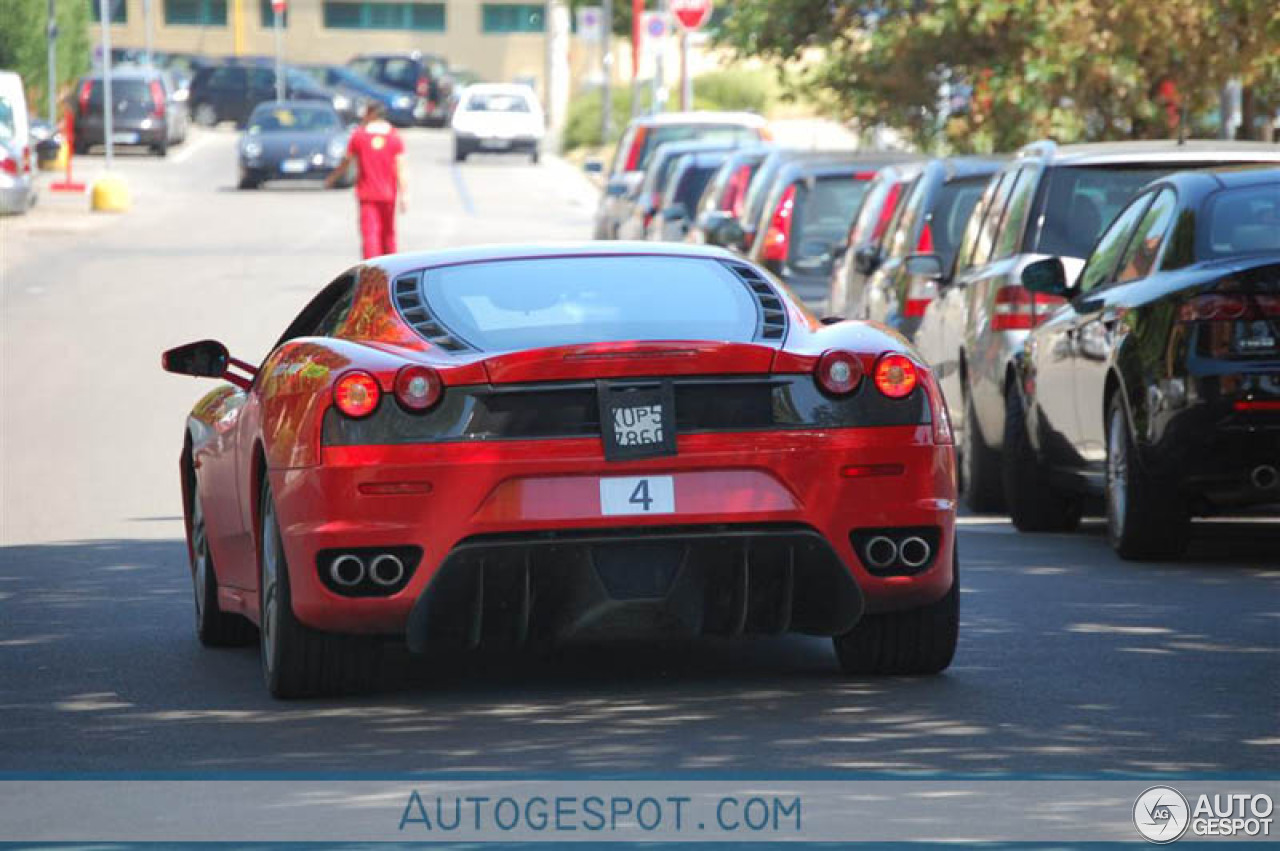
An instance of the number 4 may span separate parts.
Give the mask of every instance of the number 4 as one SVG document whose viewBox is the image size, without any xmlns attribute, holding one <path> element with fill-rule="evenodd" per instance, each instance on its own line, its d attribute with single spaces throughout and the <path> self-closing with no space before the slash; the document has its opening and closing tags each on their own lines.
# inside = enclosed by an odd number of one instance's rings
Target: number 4
<svg viewBox="0 0 1280 851">
<path fill-rule="evenodd" d="M 647 479 L 641 479 L 638 483 L 628 499 L 629 503 L 642 506 L 642 511 L 649 511 L 654 500 L 650 495 L 649 482 Z"/>
</svg>

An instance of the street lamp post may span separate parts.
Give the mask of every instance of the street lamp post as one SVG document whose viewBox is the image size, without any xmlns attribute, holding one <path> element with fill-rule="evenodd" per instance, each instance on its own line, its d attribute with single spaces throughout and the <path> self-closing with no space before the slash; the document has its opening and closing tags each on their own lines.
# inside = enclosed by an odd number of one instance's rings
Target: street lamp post
<svg viewBox="0 0 1280 851">
<path fill-rule="evenodd" d="M 112 64 L 110 30 L 110 0 L 99 0 L 102 48 L 103 54 L 103 123 L 106 171 L 111 172 L 114 158 L 113 143 L 113 119 L 114 105 L 111 74 Z"/>
<path fill-rule="evenodd" d="M 153 30 L 152 7 L 152 0 L 143 0 L 144 27 L 145 49 L 145 62 L 147 67 L 150 68 L 154 66 L 153 53 Z"/>
<path fill-rule="evenodd" d="M 56 19 L 56 0 L 48 0 L 47 42 L 48 104 L 48 119 L 51 127 L 57 127 L 58 118 L 57 113 L 57 50 L 56 43 L 58 35 L 58 29 Z"/>
<path fill-rule="evenodd" d="M 274 38 L 275 42 L 275 84 L 277 101 L 284 101 L 286 93 L 284 73 L 282 33 L 283 35 L 283 18 L 286 6 L 286 0 L 272 0 Z"/>
<path fill-rule="evenodd" d="M 601 44 L 602 84 L 602 120 L 601 143 L 608 144 L 611 135 L 612 119 L 612 67 L 613 63 L 612 48 L 612 29 L 613 11 L 612 0 L 603 0 L 599 36 Z"/>
</svg>

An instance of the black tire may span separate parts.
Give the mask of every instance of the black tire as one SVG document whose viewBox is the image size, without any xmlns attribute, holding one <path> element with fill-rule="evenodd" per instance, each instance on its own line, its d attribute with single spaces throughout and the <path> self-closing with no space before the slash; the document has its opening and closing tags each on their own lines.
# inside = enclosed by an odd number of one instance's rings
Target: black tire
<svg viewBox="0 0 1280 851">
<path fill-rule="evenodd" d="M 462 147 L 461 145 L 455 144 L 454 149 L 454 162 L 464 162 L 467 158 L 469 151 Z"/>
<path fill-rule="evenodd" d="M 255 190 L 259 188 L 261 184 L 261 181 L 253 177 L 244 176 L 246 177 L 241 177 L 238 183 L 238 188 L 241 190 Z"/>
<path fill-rule="evenodd" d="M 1030 441 L 1026 421 L 1026 414 L 1021 397 L 1016 387 L 1011 382 L 1006 391 L 1005 425 L 1002 458 L 1003 489 L 1006 503 L 1014 526 L 1024 532 L 1070 531 L 1078 527 L 1081 517 L 1081 506 L 1078 500 L 1054 490 L 1049 483 L 1045 468 Z"/>
<path fill-rule="evenodd" d="M 191 547 L 190 552 L 195 608 L 196 634 L 201 644 L 207 647 L 234 647 L 250 645 L 257 640 L 257 630 L 250 621 L 240 615 L 223 612 L 218 604 L 216 569 L 209 549 L 201 497 L 196 488 L 196 480 L 192 475 L 189 479 L 191 491 L 190 527 L 191 533 Z"/>
<path fill-rule="evenodd" d="M 1106 487 L 1107 539 L 1118 554 L 1126 560 L 1151 560 L 1176 559 L 1184 553 L 1190 536 L 1190 516 L 1186 505 L 1173 483 L 1159 481 L 1143 467 L 1136 456 L 1125 410 L 1119 394 L 1115 392 L 1108 401 Z"/>
<path fill-rule="evenodd" d="M 966 502 L 973 511 L 986 513 L 1004 510 L 1005 502 L 1002 483 L 1000 479 L 1001 471 L 1000 453 L 990 448 L 983 438 L 973 405 L 971 392 L 965 391 L 965 417 L 961 456 L 962 470 L 961 478 Z"/>
<path fill-rule="evenodd" d="M 259 552 L 260 644 L 264 677 L 269 693 L 281 699 L 354 693 L 367 690 L 376 679 L 381 647 L 373 639 L 325 633 L 306 627 L 297 620 L 292 609 L 288 566 L 282 544 L 269 483 L 264 480 L 260 502 L 260 548 Z"/>
<path fill-rule="evenodd" d="M 168 143 L 167 142 L 161 142 L 151 146 L 151 151 L 155 156 L 163 158 L 167 156 L 168 150 Z"/>
<path fill-rule="evenodd" d="M 530 156 L 531 164 L 538 165 L 540 161 L 540 152 L 536 147 L 531 151 Z"/>
<path fill-rule="evenodd" d="M 215 107 L 211 104 L 205 103 L 201 103 L 196 106 L 193 111 L 193 118 L 196 123 L 204 127 L 214 127 L 218 124 L 220 120 Z"/>
<path fill-rule="evenodd" d="M 73 145 L 73 151 L 75 155 L 85 155 L 89 153 L 90 148 L 89 144 L 76 140 Z"/>
<path fill-rule="evenodd" d="M 832 638 L 841 670 L 848 675 L 930 675 L 939 673 L 948 667 L 953 659 L 958 638 L 959 612 L 959 571 L 958 554 L 953 557 L 953 585 L 945 596 L 934 603 L 911 610 L 865 615 L 849 633 Z"/>
</svg>

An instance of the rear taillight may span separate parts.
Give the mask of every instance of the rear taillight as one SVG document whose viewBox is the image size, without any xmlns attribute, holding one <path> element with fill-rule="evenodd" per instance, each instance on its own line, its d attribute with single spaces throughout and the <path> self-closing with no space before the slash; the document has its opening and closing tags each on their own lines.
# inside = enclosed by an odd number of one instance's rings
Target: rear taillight
<svg viewBox="0 0 1280 851">
<path fill-rule="evenodd" d="M 644 147 L 644 143 L 647 136 L 647 128 L 643 127 L 637 127 L 633 136 L 630 148 L 627 153 L 625 164 L 625 171 L 634 171 L 638 170 L 641 153 Z"/>
<path fill-rule="evenodd" d="M 934 242 L 930 223 L 926 221 L 923 225 L 916 247 L 916 253 L 927 254 L 934 252 Z"/>
<path fill-rule="evenodd" d="M 165 114 L 165 98 L 163 90 L 159 81 L 153 80 L 150 83 L 150 90 L 153 106 L 153 116 L 159 118 L 163 118 Z"/>
<path fill-rule="evenodd" d="M 1179 320 L 1183 322 L 1197 322 L 1247 320 L 1280 317 L 1280 296 L 1266 294 L 1220 293 L 1209 293 L 1197 296 L 1184 303 L 1179 309 Z"/>
<path fill-rule="evenodd" d="M 954 436 L 949 416 L 949 410 L 936 379 L 930 375 L 926 375 L 923 381 L 928 397 L 931 409 L 933 438 L 935 444 L 944 445 L 954 444 Z"/>
<path fill-rule="evenodd" d="M 1033 328 L 1047 317 L 1053 309 L 1066 302 L 1064 298 L 1042 293 L 1033 293 L 1020 285 L 1007 285 L 996 290 L 994 309 L 992 319 L 992 330 L 997 331 L 1026 330 Z"/>
<path fill-rule="evenodd" d="M 5 149 L 0 148 L 0 172 L 16 177 L 19 172 L 19 167 L 17 161 L 10 156 Z"/>
<path fill-rule="evenodd" d="M 894 183 L 887 193 L 872 234 L 872 242 L 878 242 L 884 234 L 896 208 L 901 193 L 902 183 Z"/>
<path fill-rule="evenodd" d="M 889 398 L 900 399 L 910 395 L 917 385 L 919 378 L 917 366 L 907 357 L 897 353 L 886 353 L 877 360 L 874 370 L 874 382 L 878 390 Z"/>
<path fill-rule="evenodd" d="M 429 81 L 427 77 L 421 76 L 418 80 L 416 86 L 416 93 L 419 97 L 426 98 L 429 94 Z"/>
<path fill-rule="evenodd" d="M 363 418 L 372 413 L 377 407 L 380 400 L 381 390 L 377 380 L 367 372 L 359 371 L 350 371 L 340 377 L 334 386 L 334 404 L 345 415 L 352 418 Z"/>
<path fill-rule="evenodd" d="M 785 191 L 772 217 L 764 238 L 761 257 L 764 261 L 785 262 L 789 252 L 789 243 L 795 197 L 795 185 L 791 185 Z"/>
<path fill-rule="evenodd" d="M 829 350 L 820 357 L 815 368 L 815 379 L 821 389 L 832 395 L 848 395 L 857 389 L 863 377 L 863 369 L 861 361 L 853 353 L 837 350 Z"/>
<path fill-rule="evenodd" d="M 79 109 L 82 114 L 87 112 L 93 84 L 89 79 L 82 82 L 78 97 Z"/>
<path fill-rule="evenodd" d="M 438 371 L 424 366 L 405 366 L 397 374 L 394 385 L 395 396 L 401 406 L 411 411 L 420 412 L 428 410 L 438 402 L 442 394 L 442 384 Z"/>
<path fill-rule="evenodd" d="M 904 317 L 923 317 L 928 306 L 937 295 L 937 282 L 931 279 L 923 278 L 913 278 L 909 286 L 907 300 L 904 306 L 903 313 Z M 934 246 L 930 224 L 926 221 L 923 226 L 915 250 L 917 254 L 933 254 Z"/>
<path fill-rule="evenodd" d="M 751 176 L 751 166 L 745 165 L 738 168 L 731 176 L 727 183 L 721 201 L 720 209 L 729 212 L 736 218 L 740 218 L 742 213 L 746 195 Z"/>
</svg>

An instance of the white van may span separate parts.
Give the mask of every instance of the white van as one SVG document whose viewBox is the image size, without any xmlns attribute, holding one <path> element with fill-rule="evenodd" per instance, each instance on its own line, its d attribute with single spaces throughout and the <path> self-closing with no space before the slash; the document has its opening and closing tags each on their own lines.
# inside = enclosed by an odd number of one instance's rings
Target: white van
<svg viewBox="0 0 1280 851">
<path fill-rule="evenodd" d="M 0 214 L 24 213 L 35 203 L 36 193 L 34 177 L 34 153 L 30 133 L 30 123 L 22 80 L 16 72 L 0 70 Z"/>
</svg>

